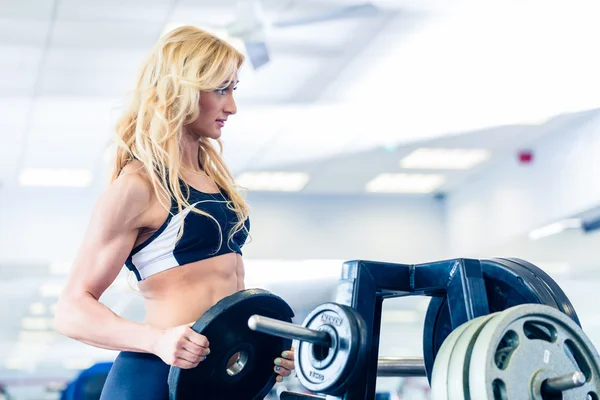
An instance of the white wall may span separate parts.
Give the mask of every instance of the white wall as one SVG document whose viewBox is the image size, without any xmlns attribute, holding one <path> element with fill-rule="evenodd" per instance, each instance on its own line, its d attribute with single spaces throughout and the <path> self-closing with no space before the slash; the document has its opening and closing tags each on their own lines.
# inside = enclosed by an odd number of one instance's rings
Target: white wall
<svg viewBox="0 0 600 400">
<path fill-rule="evenodd" d="M 56 190 L 52 191 L 37 189 L 23 189 L 16 192 L 1 193 L 0 206 L 0 262 L 20 264 L 29 262 L 38 263 L 42 262 L 65 261 L 72 259 L 89 220 L 89 214 L 94 202 L 94 197 L 84 191 L 77 189 Z"/>
<path fill-rule="evenodd" d="M 445 254 L 446 247 L 444 233 L 442 204 L 430 198 L 372 197 L 302 196 L 267 194 L 252 194 L 248 199 L 252 209 L 251 231 L 252 241 L 245 247 L 245 256 L 249 258 L 274 259 L 304 259 L 308 258 L 353 259 L 359 258 L 386 261 L 394 260 L 408 263 L 438 259 Z M 48 191 L 27 189 L 0 197 L 0 262 L 37 262 L 68 261 L 74 255 L 86 228 L 97 193 L 90 194 L 76 189 Z"/>
<path fill-rule="evenodd" d="M 449 250 L 452 256 L 467 256 L 475 252 L 481 252 L 520 236 L 532 229 L 596 206 L 600 203 L 600 186 L 598 178 L 600 174 L 600 116 L 582 125 L 551 134 L 534 147 L 534 163 L 529 165 L 520 165 L 511 159 L 496 165 L 480 177 L 464 184 L 448 195 L 446 213 Z"/>
<path fill-rule="evenodd" d="M 254 194 L 248 199 L 253 209 L 251 233 L 252 241 L 247 247 L 247 256 L 257 258 L 284 258 L 299 259 L 303 258 L 364 259 L 410 263 L 438 259 L 446 254 L 445 231 L 443 223 L 443 208 L 441 203 L 428 197 L 413 197 L 320 196 L 265 195 Z"/>
</svg>

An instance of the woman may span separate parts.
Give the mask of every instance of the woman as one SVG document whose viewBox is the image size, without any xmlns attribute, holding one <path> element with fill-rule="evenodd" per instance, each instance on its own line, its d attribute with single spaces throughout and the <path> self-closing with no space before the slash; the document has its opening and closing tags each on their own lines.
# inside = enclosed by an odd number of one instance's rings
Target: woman
<svg viewBox="0 0 600 400">
<path fill-rule="evenodd" d="M 220 136 L 227 119 L 237 112 L 233 93 L 244 57 L 227 43 L 197 28 L 181 27 L 161 37 L 144 63 L 131 104 L 117 125 L 118 150 L 111 183 L 95 205 L 89 225 L 56 312 L 56 327 L 62 334 L 93 346 L 120 351 L 104 387 L 102 399 L 168 399 L 167 378 L 170 366 L 192 369 L 210 355 L 210 339 L 193 331 L 189 326 L 219 300 L 244 288 L 244 269 L 241 250 L 249 231 L 248 207 L 237 191 L 232 177 L 221 156 Z M 146 318 L 144 323 L 136 323 L 119 317 L 97 300 L 116 278 L 124 264 L 135 274 L 145 302 Z M 279 383 L 293 368 L 293 349 L 274 361 Z"/>
</svg>

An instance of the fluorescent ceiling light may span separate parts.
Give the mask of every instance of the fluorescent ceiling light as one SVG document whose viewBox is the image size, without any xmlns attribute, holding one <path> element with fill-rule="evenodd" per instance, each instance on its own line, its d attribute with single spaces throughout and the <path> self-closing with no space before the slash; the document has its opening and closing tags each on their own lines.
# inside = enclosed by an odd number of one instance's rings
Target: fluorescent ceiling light
<svg viewBox="0 0 600 400">
<path fill-rule="evenodd" d="M 534 241 L 546 237 L 553 235 L 558 234 L 568 229 L 579 229 L 582 227 L 582 223 L 581 219 L 572 218 L 560 221 L 532 230 L 529 234 L 529 238 Z"/>
<path fill-rule="evenodd" d="M 445 182 L 443 175 L 435 174 L 410 174 L 400 173 L 396 174 L 386 173 L 378 176 L 366 184 L 366 191 L 373 193 L 431 193 L 440 187 Z"/>
<path fill-rule="evenodd" d="M 400 161 L 400 166 L 404 168 L 419 169 L 451 169 L 462 170 L 471 168 L 483 162 L 489 158 L 489 151 L 482 149 L 456 149 L 434 148 L 421 148 L 414 151 Z"/>
<path fill-rule="evenodd" d="M 247 172 L 242 174 L 236 179 L 237 184 L 252 191 L 273 191 L 296 192 L 301 190 L 305 187 L 309 180 L 309 175 L 301 172 Z"/>
<path fill-rule="evenodd" d="M 90 185 L 92 178 L 90 170 L 80 169 L 24 169 L 19 176 L 19 184 L 22 186 L 58 187 L 86 187 Z"/>
</svg>

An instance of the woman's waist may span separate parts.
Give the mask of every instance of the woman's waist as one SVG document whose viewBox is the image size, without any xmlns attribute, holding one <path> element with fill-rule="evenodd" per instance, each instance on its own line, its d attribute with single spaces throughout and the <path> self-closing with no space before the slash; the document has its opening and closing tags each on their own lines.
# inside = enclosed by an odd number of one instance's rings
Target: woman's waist
<svg viewBox="0 0 600 400">
<path fill-rule="evenodd" d="M 228 286 L 237 282 L 243 279 L 243 262 L 240 255 L 231 253 L 170 268 L 155 274 L 139 282 L 138 287 L 145 298 L 150 300 L 163 299 L 168 299 L 182 291 L 191 292 L 195 292 L 209 288 L 215 285 Z"/>
<path fill-rule="evenodd" d="M 210 308 L 220 300 L 235 293 L 240 286 L 237 278 L 212 277 L 201 281 L 180 283 L 168 289 L 164 289 L 159 293 L 153 293 L 151 297 L 142 292 L 145 298 L 146 323 L 164 329 L 194 322 Z"/>
<path fill-rule="evenodd" d="M 210 308 L 220 300 L 236 292 L 236 288 L 232 287 L 228 291 L 214 292 L 209 295 L 199 296 L 195 295 L 185 296 L 180 296 L 176 299 L 146 301 L 145 309 L 146 311 L 145 323 L 158 328 L 165 329 L 195 322 L 199 318 Z"/>
</svg>

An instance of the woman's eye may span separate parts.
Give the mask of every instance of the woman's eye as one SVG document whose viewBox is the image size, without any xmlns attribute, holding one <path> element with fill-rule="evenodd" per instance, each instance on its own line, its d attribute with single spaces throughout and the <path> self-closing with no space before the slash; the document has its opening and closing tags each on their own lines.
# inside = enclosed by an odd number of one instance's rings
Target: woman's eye
<svg viewBox="0 0 600 400">
<path fill-rule="evenodd" d="M 221 95 L 225 95 L 230 89 L 231 88 L 227 87 L 222 89 L 217 89 L 216 92 Z M 235 87 L 233 87 L 234 92 L 236 89 L 237 91 L 237 86 Z"/>
</svg>

